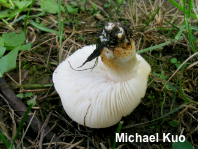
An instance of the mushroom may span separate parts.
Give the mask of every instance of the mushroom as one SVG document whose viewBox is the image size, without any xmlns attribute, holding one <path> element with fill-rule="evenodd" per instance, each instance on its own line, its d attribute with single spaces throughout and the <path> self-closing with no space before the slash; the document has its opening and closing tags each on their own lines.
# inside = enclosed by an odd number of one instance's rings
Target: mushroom
<svg viewBox="0 0 198 149">
<path fill-rule="evenodd" d="M 136 54 L 135 44 L 127 30 L 121 23 L 111 23 L 106 23 L 106 24 L 99 37 L 99 46 L 94 45 L 86 46 L 78 50 L 74 53 L 57 67 L 53 74 L 53 80 L 55 88 L 61 99 L 64 108 L 68 116 L 76 122 L 91 128 L 104 128 L 109 127 L 119 122 L 123 116 L 129 115 L 140 103 L 145 94 L 147 86 L 147 81 L 151 68 L 150 66 L 140 55 Z M 94 66 L 96 62 L 94 59 L 99 55 L 97 65 L 91 71 L 86 69 Z M 69 62 L 71 63 L 73 68 L 77 68 L 82 65 L 80 69 L 84 71 L 77 71 L 71 68 Z"/>
</svg>

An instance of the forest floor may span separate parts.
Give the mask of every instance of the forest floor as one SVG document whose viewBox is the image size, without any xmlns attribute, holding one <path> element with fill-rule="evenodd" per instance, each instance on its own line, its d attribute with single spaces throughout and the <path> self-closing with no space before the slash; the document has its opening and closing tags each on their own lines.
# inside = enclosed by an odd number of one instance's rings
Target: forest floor
<svg viewBox="0 0 198 149">
<path fill-rule="evenodd" d="M 152 70 L 149 77 L 147 91 L 139 106 L 128 116 L 122 118 L 123 124 L 122 128 L 120 132 L 130 135 L 136 134 L 149 136 L 159 134 L 159 142 L 118 142 L 115 148 L 160 149 L 168 149 L 172 148 L 177 149 L 173 144 L 174 140 L 163 142 L 163 133 L 173 135 L 184 135 L 187 142 L 181 146 L 194 146 L 194 149 L 198 149 L 198 58 L 196 53 L 198 50 L 198 18 L 193 10 L 191 16 L 185 13 L 167 0 L 127 1 L 88 1 L 84 2 L 78 1 L 62 1 L 62 9 L 61 18 L 58 14 L 58 2 L 53 5 L 53 0 L 46 2 L 39 0 L 33 3 L 27 22 L 22 17 L 28 14 L 29 7 L 26 8 L 12 18 L 6 17 L 0 23 L 0 34 L 4 34 L 12 32 L 20 33 L 25 32 L 25 41 L 23 44 L 31 43 L 31 48 L 28 50 L 19 51 L 16 61 L 16 67 L 4 73 L 3 78 L 6 82 L 7 88 L 3 88 L 5 82 L 0 81 L 1 88 L 0 93 L 0 131 L 10 144 L 17 133 L 17 137 L 14 146 L 30 148 L 112 148 L 118 126 L 118 124 L 109 128 L 97 129 L 89 128 L 79 125 L 67 116 L 64 110 L 59 96 L 55 90 L 52 80 L 52 75 L 59 63 L 68 57 L 77 50 L 87 45 L 95 44 L 99 33 L 104 26 L 104 23 L 109 21 L 120 22 L 130 26 L 137 50 L 151 66 Z M 36 122 L 40 121 L 39 125 L 35 123 L 35 129 L 31 127 L 26 131 L 31 118 L 27 119 L 19 133 L 17 130 L 23 118 L 19 111 L 26 111 L 27 101 L 36 96 L 36 104 L 31 109 L 31 114 L 34 114 Z M 0 6 L 0 10 L 6 14 L 6 10 L 13 11 L 17 11 L 17 2 L 14 9 L 12 9 L 5 5 Z M 0 141 L 0 148 L 7 148 L 1 139 Z M 22 107 L 15 105 L 18 103 L 23 103 Z M 43 122 L 45 127 L 38 127 Z M 194 3 L 195 8 L 198 8 L 197 2 Z M 9 54 L 7 50 L 4 55 Z M 51 133 L 46 134 L 46 130 Z M 186 5 L 186 9 L 190 8 Z M 16 100 L 16 104 L 12 103 Z"/>
</svg>

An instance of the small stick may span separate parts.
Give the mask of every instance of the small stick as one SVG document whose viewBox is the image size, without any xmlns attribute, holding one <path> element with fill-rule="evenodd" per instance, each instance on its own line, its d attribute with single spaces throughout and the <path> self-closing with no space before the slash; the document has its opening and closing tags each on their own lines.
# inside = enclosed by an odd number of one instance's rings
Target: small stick
<svg viewBox="0 0 198 149">
<path fill-rule="evenodd" d="M 9 87 L 4 79 L 5 78 L 0 78 L 0 90 L 2 93 L 6 98 L 11 107 L 17 112 L 19 116 L 23 117 L 24 114 L 27 109 L 26 105 L 22 102 L 20 98 L 16 96 L 13 90 Z M 37 117 L 35 115 L 30 126 L 35 132 L 39 132 L 40 128 L 41 127 L 43 126 L 43 122 Z M 54 134 L 51 130 L 45 137 L 45 139 L 49 142 L 50 142 L 55 133 Z M 31 110 L 29 114 L 27 117 L 26 122 L 29 123 L 32 117 L 33 112 L 32 114 Z M 50 129 L 50 127 L 48 126 L 46 126 L 44 131 L 45 131 L 46 134 Z M 56 135 L 54 138 L 54 141 L 58 139 L 58 138 Z"/>
</svg>

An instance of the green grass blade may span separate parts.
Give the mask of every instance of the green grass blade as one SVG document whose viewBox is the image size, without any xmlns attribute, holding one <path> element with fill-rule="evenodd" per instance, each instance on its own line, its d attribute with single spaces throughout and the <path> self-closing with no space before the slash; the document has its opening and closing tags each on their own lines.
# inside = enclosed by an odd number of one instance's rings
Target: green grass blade
<svg viewBox="0 0 198 149">
<path fill-rule="evenodd" d="M 1 11 L 0 14 L 0 19 L 6 18 L 10 16 L 9 12 L 11 11 L 8 9 L 7 10 Z"/>
<path fill-rule="evenodd" d="M 187 19 L 188 27 L 188 33 L 189 43 L 193 52 L 196 53 L 195 47 L 192 35 L 191 26 L 190 18 L 191 16 L 192 2 L 192 0 L 189 0 L 188 9 L 188 21 Z"/>
<path fill-rule="evenodd" d="M 35 17 L 33 18 L 37 17 L 44 16 L 46 11 L 47 10 L 43 10 L 40 14 L 34 15 L 29 16 L 28 18 L 30 18 Z"/>
<path fill-rule="evenodd" d="M 14 31 L 14 27 L 13 29 L 12 25 L 9 24 L 6 20 L 2 19 L 3 22 Z"/>
<path fill-rule="evenodd" d="M 61 63 L 62 59 L 61 60 L 62 55 L 61 54 L 62 40 L 63 26 L 63 24 L 61 20 L 61 0 L 58 0 L 58 18 L 59 32 L 59 63 Z"/>
<path fill-rule="evenodd" d="M 12 6 L 13 8 L 13 5 L 6 2 L 7 1 L 2 1 L 2 0 L 0 2 L 1 5 L 10 9 Z"/>
<path fill-rule="evenodd" d="M 175 25 L 170 22 L 171 21 L 167 21 L 165 18 L 165 22 L 166 22 L 172 26 L 172 27 L 177 29 L 178 30 L 180 29 Z"/>
<path fill-rule="evenodd" d="M 21 88 L 19 87 L 30 88 L 43 88 L 50 87 L 54 84 L 50 83 L 52 84 L 34 84 L 20 85 L 16 85 L 15 87 Z"/>
<path fill-rule="evenodd" d="M 23 6 L 23 7 L 19 9 L 15 9 L 15 10 L 10 13 L 12 14 L 10 14 L 8 19 L 7 20 L 7 21 L 12 19 L 13 18 L 17 18 L 15 17 L 20 15 L 19 14 L 25 10 L 31 3 L 32 2 L 28 2 L 24 1 L 25 2 L 27 3 Z M 15 3 L 17 2 L 19 1 L 15 1 Z"/>
<path fill-rule="evenodd" d="M 168 38 L 172 38 L 172 34 L 171 34 L 173 30 L 176 30 L 174 29 L 179 30 L 179 28 L 175 25 L 170 22 L 172 21 L 167 21 L 165 18 L 165 22 L 166 22 L 172 26 L 174 28 L 170 28 L 170 30 L 168 30 Z M 163 32 L 162 28 L 161 29 Z M 174 18 L 174 17 L 173 16 L 173 18 Z M 164 35 L 164 32 L 163 33 Z"/>
<path fill-rule="evenodd" d="M 117 13 L 117 12 L 123 3 L 124 0 L 122 0 L 122 1 L 115 11 L 105 20 L 105 22 L 109 21 L 112 16 L 116 13 Z"/>
<path fill-rule="evenodd" d="M 110 1 L 110 2 L 113 7 L 114 11 L 118 17 L 119 16 L 120 16 L 119 12 L 118 14 L 116 8 L 118 8 L 119 7 L 121 11 L 122 7 L 121 9 L 120 7 L 123 3 L 123 0 L 120 4 L 120 5 L 115 2 L 111 0 Z"/>
<path fill-rule="evenodd" d="M 193 40 L 192 39 L 191 32 L 190 23 L 190 19 L 192 6 L 192 2 L 193 1 L 189 0 L 188 9 L 188 10 L 189 11 L 185 12 L 186 0 L 181 1 L 183 2 L 182 5 L 183 5 L 184 19 L 186 29 L 188 40 L 189 38 L 189 44 L 193 52 L 196 53 L 196 52 Z M 187 16 L 188 13 L 188 18 Z"/>
<path fill-rule="evenodd" d="M 198 14 L 196 9 L 194 5 L 194 3 L 192 3 L 193 11 L 195 14 L 197 21 L 198 19 Z"/>
<path fill-rule="evenodd" d="M 15 6 L 12 0 L 9 0 L 9 4 L 10 3 L 12 8 Z"/>
<path fill-rule="evenodd" d="M 192 0 L 189 0 L 188 7 L 188 18 L 192 17 L 191 16 L 192 3 Z"/>
<path fill-rule="evenodd" d="M 27 21 L 28 18 L 32 7 L 35 0 L 32 0 L 32 1 L 29 8 L 28 12 L 24 21 L 24 31 L 26 34 Z"/>
<path fill-rule="evenodd" d="M 179 31 L 175 37 L 176 40 L 180 40 L 178 39 L 180 38 L 182 33 L 185 28 L 185 26 L 182 26 L 182 27 Z"/>
<path fill-rule="evenodd" d="M 140 31 L 141 31 L 146 28 L 149 24 L 154 18 L 159 11 L 161 7 L 158 6 L 154 13 L 145 25 Z"/>
<path fill-rule="evenodd" d="M 0 133 L 0 138 L 6 146 L 8 149 L 10 146 L 10 145 L 6 138 L 5 138 L 1 132 Z"/>
<path fill-rule="evenodd" d="M 166 117 L 167 116 L 178 111 L 178 110 L 182 108 L 182 106 L 181 106 L 179 107 L 178 107 L 166 114 L 156 119 L 146 122 L 138 124 L 129 125 L 122 128 L 122 129 L 126 129 L 139 126 L 151 123 L 159 120 Z M 183 105 L 184 105 L 184 104 L 183 103 Z"/>
<path fill-rule="evenodd" d="M 185 13 L 189 13 L 188 12 L 185 8 L 184 10 L 183 7 L 178 4 L 175 0 L 169 0 L 172 4 Z M 191 13 L 191 17 L 195 19 L 197 18 L 196 15 L 192 14 Z"/>
<path fill-rule="evenodd" d="M 190 26 L 191 31 L 192 30 L 194 30 L 198 31 L 198 27 L 196 26 Z"/>
<path fill-rule="evenodd" d="M 22 142 L 28 130 L 33 119 L 35 115 L 36 110 L 33 114 L 31 119 L 24 133 L 18 146 L 17 149 L 19 149 L 21 144 L 22 144 Z"/>
<path fill-rule="evenodd" d="M 185 27 L 186 26 L 182 26 L 182 27 L 175 37 L 175 39 L 174 40 L 165 42 L 155 46 L 151 47 L 138 51 L 137 50 L 137 54 L 141 54 L 152 50 L 157 49 L 170 44 L 174 42 L 178 42 L 176 41 L 183 39 L 183 37 L 179 35 L 183 34 L 182 33 Z"/>
<path fill-rule="evenodd" d="M 21 16 L 12 22 L 12 24 L 13 24 L 25 18 L 26 16 L 27 15 L 23 15 Z"/>
<path fill-rule="evenodd" d="M 123 121 L 120 121 L 120 122 L 117 129 L 116 133 L 120 133 L 121 129 L 122 129 Z M 112 149 L 115 149 L 116 145 L 116 139 L 115 137 Z"/>
<path fill-rule="evenodd" d="M 149 51 L 157 49 L 170 44 L 178 40 L 180 40 L 184 38 L 180 36 L 178 39 L 173 39 L 175 40 L 165 42 L 155 46 L 143 49 L 144 50 L 137 51 L 137 54 L 141 54 Z"/>
<path fill-rule="evenodd" d="M 54 33 L 58 35 L 60 34 L 56 31 L 48 28 L 42 25 L 37 23 L 32 20 L 31 19 L 30 24 L 39 29 L 43 31 L 51 33 Z"/>
<path fill-rule="evenodd" d="M 11 145 L 11 148 L 13 146 L 22 128 L 24 123 L 25 123 L 25 121 L 31 109 L 34 104 L 30 104 L 27 109 L 20 123 L 15 136 L 13 141 Z"/>
<path fill-rule="evenodd" d="M 184 93 L 181 86 L 181 75 L 183 71 L 183 70 L 186 66 L 186 62 L 183 67 L 181 69 L 179 76 L 179 88 L 180 92 L 184 99 L 184 101 L 189 102 L 191 102 L 190 99 L 187 98 Z"/>
<path fill-rule="evenodd" d="M 61 21 L 61 0 L 58 0 L 58 19 L 59 33 L 59 38 L 61 35 L 61 30 L 62 32 L 61 26 L 62 28 Z"/>
</svg>

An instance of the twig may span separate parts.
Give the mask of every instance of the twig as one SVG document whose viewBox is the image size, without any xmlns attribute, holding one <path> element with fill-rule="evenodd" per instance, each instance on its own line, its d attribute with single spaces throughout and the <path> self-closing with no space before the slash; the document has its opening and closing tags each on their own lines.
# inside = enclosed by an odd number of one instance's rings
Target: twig
<svg viewBox="0 0 198 149">
<path fill-rule="evenodd" d="M 42 144 L 44 136 L 46 132 L 44 131 L 49 121 L 50 117 L 52 113 L 52 111 L 51 111 L 45 121 L 41 129 L 41 131 L 39 143 L 39 149 L 42 149 Z"/>
<path fill-rule="evenodd" d="M 14 83 L 18 85 L 18 84 L 7 72 L 6 74 Z"/>
<path fill-rule="evenodd" d="M 13 108 L 22 118 L 25 113 L 25 112 L 27 109 L 26 105 L 22 102 L 20 98 L 18 98 L 10 87 L 9 87 L 4 79 L 5 78 L 0 78 L 0 90 L 2 93 L 6 98 L 12 108 Z M 43 125 L 43 123 L 38 117 L 34 116 L 34 117 L 30 126 L 31 126 L 32 129 L 36 132 L 38 132 Z M 45 139 L 49 142 L 50 142 L 52 137 L 53 137 L 55 133 L 51 132 L 50 132 L 46 135 Z M 33 112 L 32 114 L 31 110 L 29 114 L 27 117 L 26 122 L 29 123 L 32 117 Z M 46 126 L 45 131 L 45 133 L 49 131 L 50 129 L 50 127 L 48 126 Z M 55 137 L 54 140 L 56 140 L 59 138 Z"/>
<path fill-rule="evenodd" d="M 74 147 L 78 145 L 84 141 L 84 137 L 83 139 L 70 146 L 68 149 L 72 149 Z"/>
<path fill-rule="evenodd" d="M 55 133 L 51 140 L 47 148 L 48 149 L 50 149 L 50 147 L 52 143 L 55 136 Z"/>
</svg>

